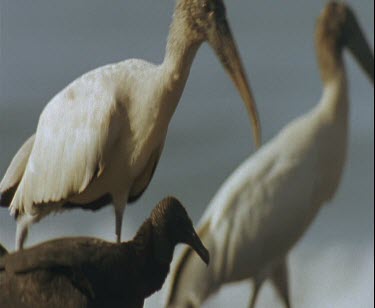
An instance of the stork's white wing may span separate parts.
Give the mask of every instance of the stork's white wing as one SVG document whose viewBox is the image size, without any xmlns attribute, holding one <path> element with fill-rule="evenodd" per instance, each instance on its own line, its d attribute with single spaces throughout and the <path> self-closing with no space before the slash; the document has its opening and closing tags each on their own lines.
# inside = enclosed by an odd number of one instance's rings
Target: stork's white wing
<svg viewBox="0 0 375 308">
<path fill-rule="evenodd" d="M 23 144 L 14 157 L 11 162 L 3 178 L 0 183 L 0 205 L 8 207 L 12 199 L 17 186 L 21 180 L 25 170 L 34 142 L 35 138 L 35 133 Z"/>
<path fill-rule="evenodd" d="M 11 204 L 11 211 L 30 212 L 32 206 L 42 203 L 58 202 L 83 191 L 94 177 L 99 176 L 105 168 L 108 161 L 108 156 L 115 142 L 118 138 L 123 116 L 118 108 L 116 99 L 114 95 L 115 91 L 109 91 L 111 84 L 104 84 L 104 80 L 97 80 L 93 77 L 87 76 L 77 80 L 60 93 L 48 104 L 40 117 L 33 148 L 22 179 Z"/>
<path fill-rule="evenodd" d="M 290 128 L 280 132 L 277 136 L 266 144 L 257 152 L 241 164 L 228 178 L 220 188 L 210 203 L 201 220 L 197 229 L 201 239 L 210 252 L 210 264 L 207 270 L 192 252 L 190 248 L 186 248 L 183 253 L 175 262 L 169 281 L 169 302 L 179 307 L 185 304 L 198 302 L 214 292 L 222 283 L 237 281 L 253 277 L 254 273 L 264 269 L 264 265 L 268 262 L 265 256 L 273 256 L 280 257 L 299 237 L 304 231 L 309 218 L 315 212 L 312 200 L 316 179 L 317 159 L 318 155 L 315 141 L 309 148 L 310 137 L 314 130 L 301 130 L 302 122 L 298 121 Z M 297 138 L 294 133 L 303 131 L 302 137 Z"/>
<path fill-rule="evenodd" d="M 275 139 L 242 164 L 226 181 L 213 199 L 202 223 L 203 225 L 209 223 L 209 234 L 213 234 L 216 255 L 212 260 L 212 265 L 215 276 L 224 277 L 226 281 L 243 279 L 247 274 L 244 269 L 254 270 L 258 266 L 267 250 L 271 250 L 270 255 L 290 248 L 304 231 L 305 227 L 316 212 L 314 196 L 318 155 L 314 148 L 307 150 L 302 146 L 298 152 L 304 155 L 294 155 L 297 149 L 290 149 L 295 146 L 290 143 L 286 150 L 280 151 L 285 147 L 279 146 L 284 139 Z M 274 245 L 265 245 L 270 242 Z"/>
<path fill-rule="evenodd" d="M 285 210 L 289 207 L 280 204 L 292 201 L 291 206 L 301 207 L 300 201 L 308 199 L 311 195 L 315 173 L 317 167 L 318 150 L 316 146 L 312 146 L 310 141 L 319 134 L 313 123 L 306 128 L 306 121 L 311 121 L 308 114 L 290 123 L 272 139 L 254 154 L 246 160 L 228 177 L 211 202 L 202 219 L 202 225 L 206 220 L 210 220 L 211 230 L 217 226 L 225 220 L 232 219 L 233 215 L 237 215 L 242 211 L 238 208 L 245 208 L 252 213 L 263 210 L 265 206 L 275 207 L 282 206 Z"/>
<path fill-rule="evenodd" d="M 224 220 L 231 219 L 232 215 L 237 211 L 237 207 L 241 206 L 241 202 L 238 201 L 244 193 L 249 192 L 250 198 L 247 203 L 247 206 L 254 206 L 253 198 L 256 198 L 255 194 L 256 194 L 260 185 L 263 185 L 264 178 L 274 165 L 275 163 L 275 154 L 270 150 L 270 145 L 267 144 L 242 163 L 226 180 L 219 189 L 211 201 L 200 222 L 199 226 L 209 223 L 211 231 Z"/>
</svg>

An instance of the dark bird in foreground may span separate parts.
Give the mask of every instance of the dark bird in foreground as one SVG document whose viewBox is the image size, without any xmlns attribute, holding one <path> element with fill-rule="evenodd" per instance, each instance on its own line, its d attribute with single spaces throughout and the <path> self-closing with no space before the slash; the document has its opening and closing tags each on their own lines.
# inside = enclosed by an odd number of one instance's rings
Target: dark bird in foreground
<svg viewBox="0 0 375 308">
<path fill-rule="evenodd" d="M 8 253 L 6 249 L 0 244 L 0 258 L 4 256 Z M 0 285 L 2 284 L 4 277 L 5 276 L 3 272 L 0 271 Z M 0 307 L 2 307 L 1 305 Z"/>
<path fill-rule="evenodd" d="M 1 257 L 7 254 L 8 253 L 6 249 L 0 244 L 0 257 Z"/>
<path fill-rule="evenodd" d="M 179 201 L 171 196 L 161 201 L 152 212 L 150 216 L 141 226 L 133 240 L 118 244 L 91 238 L 69 238 L 53 240 L 28 249 L 9 254 L 0 259 L 0 277 L 5 276 L 4 280 L 0 286 L 0 307 L 99 307 L 143 307 L 144 299 L 160 289 L 168 274 L 175 246 L 180 243 L 185 243 L 192 247 L 207 265 L 209 261 L 209 253 L 197 235 L 186 211 Z"/>
</svg>

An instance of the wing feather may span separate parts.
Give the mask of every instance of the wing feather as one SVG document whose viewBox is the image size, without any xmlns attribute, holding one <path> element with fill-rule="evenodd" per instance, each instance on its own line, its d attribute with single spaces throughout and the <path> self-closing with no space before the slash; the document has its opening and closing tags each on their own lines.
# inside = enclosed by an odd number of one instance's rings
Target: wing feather
<svg viewBox="0 0 375 308">
<path fill-rule="evenodd" d="M 3 206 L 8 207 L 10 204 L 18 185 L 20 182 L 24 173 L 35 139 L 35 133 L 23 144 L 14 157 L 11 162 L 0 184 L 0 205 Z"/>
<path fill-rule="evenodd" d="M 58 202 L 84 191 L 92 179 L 102 173 L 106 165 L 106 158 L 119 134 L 119 130 L 121 126 L 121 118 L 117 109 L 117 100 L 111 87 L 102 80 L 98 80 L 84 76 L 61 92 L 47 105 L 40 118 L 35 138 L 35 142 L 22 179 L 11 204 L 11 212 L 31 213 L 34 205 Z"/>
</svg>

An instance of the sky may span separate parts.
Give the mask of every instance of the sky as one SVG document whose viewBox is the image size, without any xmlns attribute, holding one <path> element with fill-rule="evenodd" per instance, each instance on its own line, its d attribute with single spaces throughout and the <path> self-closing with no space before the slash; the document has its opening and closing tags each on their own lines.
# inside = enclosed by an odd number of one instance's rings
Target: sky
<svg viewBox="0 0 375 308">
<path fill-rule="evenodd" d="M 142 58 L 159 64 L 163 59 L 168 29 L 175 1 L 128 0 L 124 1 L 77 0 L 23 1 L 0 0 L 0 177 L 4 174 L 13 156 L 26 138 L 35 131 L 40 112 L 52 97 L 74 79 L 93 68 L 131 58 Z M 302 239 L 291 252 L 290 257 L 292 303 L 297 307 L 373 307 L 374 233 L 374 89 L 349 55 L 344 59 L 348 67 L 351 105 L 349 153 L 341 185 L 334 199 L 324 207 Z M 126 209 L 123 234 L 124 239 L 130 239 L 157 202 L 167 195 L 174 195 L 182 201 L 196 223 L 220 185 L 240 163 L 253 153 L 255 149 L 248 117 L 239 95 L 208 45 L 204 44 L 197 53 L 183 96 L 171 121 L 164 150 L 152 182 L 146 192 L 135 205 Z M 315 21 L 325 2 L 288 0 L 281 2 L 266 0 L 226 1 L 228 18 L 241 53 L 258 106 L 265 142 L 277 133 L 288 122 L 312 108 L 320 98 L 322 87 L 316 63 L 313 37 Z M 108 207 L 95 214 L 82 212 L 78 210 L 48 217 L 31 228 L 27 245 L 62 236 L 94 236 L 114 241 L 114 217 L 112 208 Z M 222 288 L 204 307 L 246 307 L 251 289 L 248 281 Z M 374 2 L 369 0 L 352 0 L 352 5 L 372 46 L 374 42 Z M 9 250 L 14 247 L 15 223 L 6 209 L 0 209 L 0 240 Z M 260 293 L 259 307 L 270 307 L 279 302 L 272 289 L 267 286 Z M 163 291 L 146 301 L 146 307 L 160 307 Z"/>
</svg>

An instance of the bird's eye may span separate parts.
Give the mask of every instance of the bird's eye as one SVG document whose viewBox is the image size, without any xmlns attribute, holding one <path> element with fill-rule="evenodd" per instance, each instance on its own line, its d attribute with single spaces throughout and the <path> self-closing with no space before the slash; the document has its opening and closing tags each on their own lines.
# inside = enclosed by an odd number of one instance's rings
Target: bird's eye
<svg viewBox="0 0 375 308">
<path fill-rule="evenodd" d="M 207 13 L 211 12 L 213 9 L 213 8 L 210 2 L 208 1 L 204 1 L 202 5 L 203 10 Z"/>
</svg>

